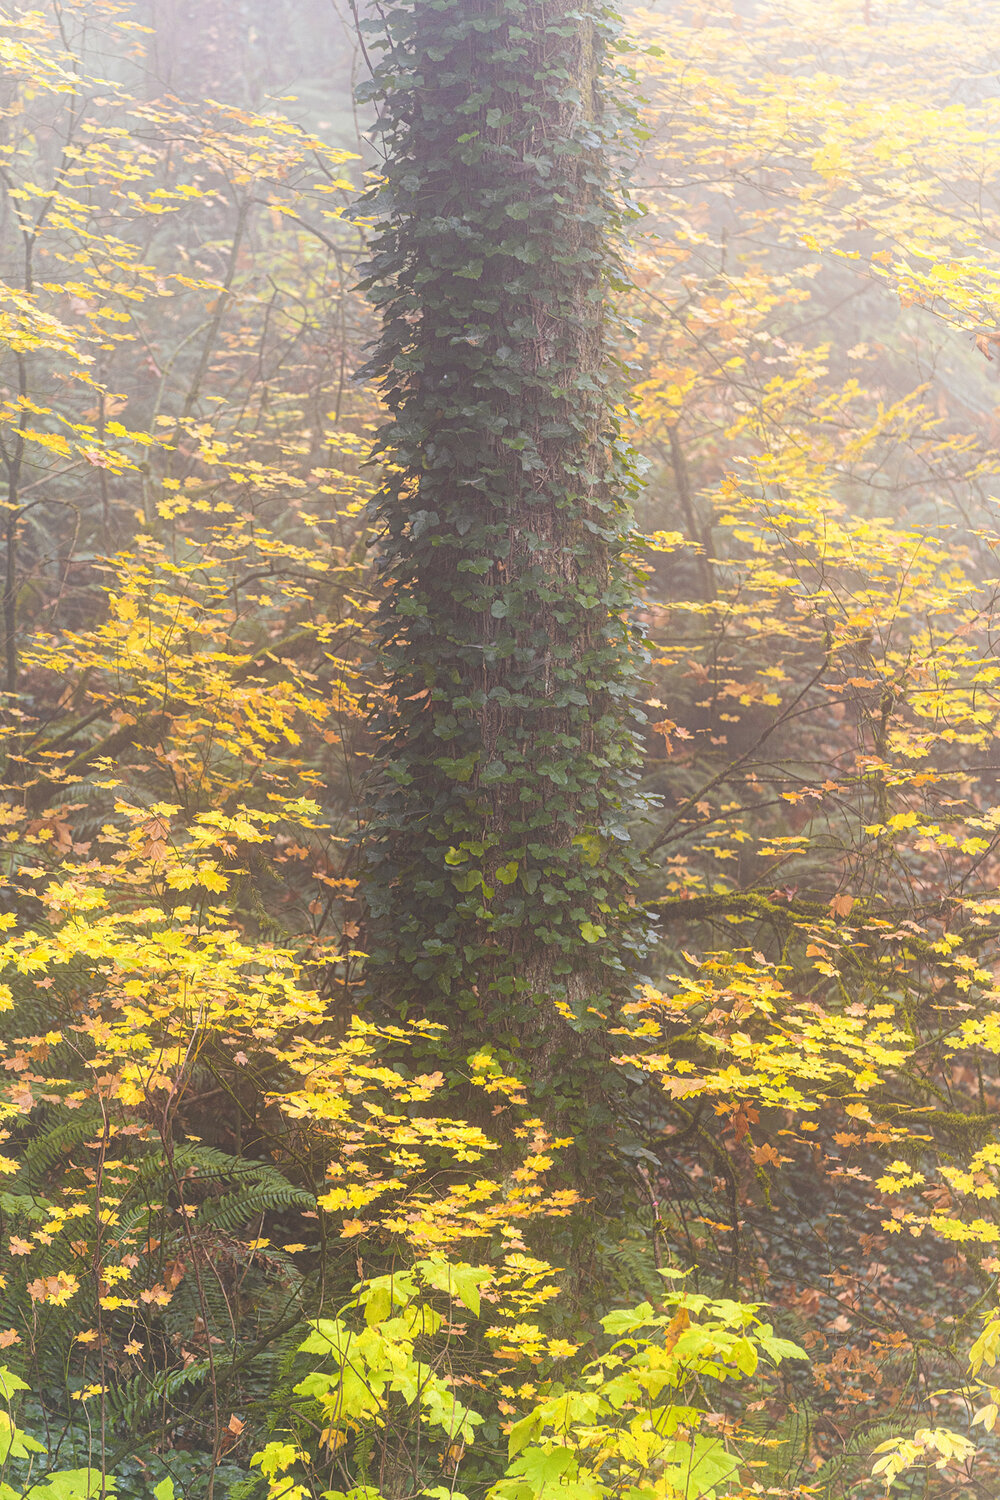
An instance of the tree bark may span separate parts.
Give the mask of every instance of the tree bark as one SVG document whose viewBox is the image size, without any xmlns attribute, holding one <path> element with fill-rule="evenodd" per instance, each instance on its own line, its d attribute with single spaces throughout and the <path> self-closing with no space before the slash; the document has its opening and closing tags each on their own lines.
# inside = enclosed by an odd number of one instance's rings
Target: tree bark
<svg viewBox="0 0 1000 1500">
<path fill-rule="evenodd" d="M 378 503 L 382 695 L 368 837 L 370 978 L 374 995 L 393 1014 L 445 1023 L 461 1051 L 491 1045 L 528 1066 L 535 1099 L 564 1118 L 568 1099 L 583 1107 L 607 1097 L 607 1017 L 620 1001 L 643 934 L 628 825 L 636 813 L 637 726 L 631 696 L 642 644 L 627 618 L 635 583 L 625 552 L 634 479 L 615 421 L 616 368 L 608 350 L 608 303 L 621 211 L 609 160 L 620 122 L 607 87 L 608 8 L 585 0 L 401 0 L 385 7 L 385 32 L 371 23 L 368 47 L 383 45 L 374 88 L 388 160 L 367 284 L 383 315 L 383 335 L 369 369 L 383 388 L 391 416 L 378 441 L 387 472 Z"/>
</svg>

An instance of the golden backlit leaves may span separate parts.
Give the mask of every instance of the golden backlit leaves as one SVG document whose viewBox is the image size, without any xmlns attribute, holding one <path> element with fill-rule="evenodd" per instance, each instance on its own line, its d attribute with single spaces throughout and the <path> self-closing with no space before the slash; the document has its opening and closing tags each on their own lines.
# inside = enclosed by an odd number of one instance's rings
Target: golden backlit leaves
<svg viewBox="0 0 1000 1500">
<path fill-rule="evenodd" d="M 7 698 L 0 739 L 6 765 L 0 823 L 5 905 L 0 921 L 0 1011 L 13 1014 L 0 1055 L 5 1225 L 3 1252 L 12 1325 L 0 1338 L 28 1367 L 61 1318 L 78 1401 L 103 1398 L 107 1371 L 119 1382 L 209 1365 L 236 1328 L 209 1327 L 197 1305 L 209 1264 L 239 1287 L 231 1305 L 251 1320 L 290 1305 L 293 1255 L 311 1269 L 320 1246 L 425 1253 L 493 1238 L 499 1267 L 498 1337 L 547 1299 L 518 1264 L 525 1226 L 542 1215 L 567 1216 L 576 1195 L 549 1182 L 560 1149 L 537 1120 L 517 1125 L 524 1087 L 488 1049 L 468 1062 L 490 1129 L 435 1106 L 446 1078 L 423 1058 L 434 1037 L 425 1027 L 378 1028 L 354 1014 L 360 951 L 352 855 L 373 607 L 361 514 L 374 486 L 361 470 L 378 413 L 372 395 L 346 378 L 363 337 L 351 300 L 359 232 L 342 214 L 355 189 L 347 154 L 277 114 L 137 96 L 68 62 L 58 29 L 36 12 L 10 19 L 0 49 L 8 90 L 0 157 L 14 229 L 30 241 L 30 276 L 0 290 L 0 340 L 28 374 L 0 400 L 0 437 L 23 446 L 33 491 L 11 519 L 25 543 L 41 488 L 57 515 L 86 515 L 86 568 L 70 621 L 19 594 L 16 673 L 46 710 L 43 727 Z M 266 1127 L 249 1163 L 201 1140 L 203 1108 L 223 1119 L 249 1095 Z M 55 1119 L 54 1150 L 29 1181 L 24 1160 Z M 245 1165 L 272 1209 L 238 1210 Z M 101 0 L 99 23 L 112 38 L 125 9 Z M 228 1415 L 221 1452 L 238 1445 L 243 1419 Z M 495 1171 L 503 1139 L 509 1183 Z"/>
<path fill-rule="evenodd" d="M 105 568 L 102 609 L 26 642 L 21 668 L 61 712 L 48 741 L 6 725 L 11 770 L 0 830 L 17 918 L 2 924 L 0 1009 L 60 1003 L 62 1031 L 32 1019 L 1 1057 L 12 1193 L 23 1146 L 50 1108 L 92 1120 L 37 1219 L 23 1205 L 5 1238 L 5 1266 L 27 1289 L 0 1347 L 20 1349 L 55 1312 L 78 1319 L 73 1359 L 94 1361 L 100 1345 L 140 1367 L 197 1277 L 203 1246 L 283 1278 L 288 1256 L 314 1257 L 319 1231 L 345 1253 L 462 1254 L 469 1243 L 494 1245 L 490 1346 L 504 1363 L 570 1358 L 577 1348 L 546 1325 L 557 1277 L 524 1248 L 533 1219 L 570 1214 L 576 1195 L 549 1180 L 568 1144 L 520 1117 L 524 1087 L 488 1048 L 468 1061 L 479 1122 L 451 1117 L 429 1027 L 378 1027 L 354 1014 L 360 950 L 347 820 L 329 815 L 329 751 L 359 769 L 371 613 L 358 517 L 372 485 L 358 474 L 374 409 L 347 423 L 281 378 L 252 418 L 221 392 L 250 384 L 265 303 L 238 223 L 239 204 L 261 197 L 281 266 L 297 265 L 310 296 L 333 296 L 302 206 L 329 228 L 349 190 L 338 154 L 272 115 L 213 107 L 202 123 L 172 105 L 128 100 L 111 84 L 58 183 L 41 186 L 27 133 L 3 144 L 20 213 L 49 205 L 36 287 L 2 292 L 0 337 L 44 371 L 34 395 L 5 396 L 0 421 L 21 429 L 37 477 L 117 481 L 139 530 Z M 655 129 L 649 149 L 652 224 L 670 231 L 638 244 L 635 434 L 677 505 L 644 520 L 657 756 L 669 761 L 659 902 L 673 934 L 711 913 L 715 937 L 684 942 L 613 1030 L 624 1063 L 664 1088 L 674 1120 L 705 1107 L 760 1177 L 783 1171 L 796 1148 L 850 1165 L 856 1148 L 885 1153 L 875 1187 L 891 1230 L 992 1249 L 1000 1159 L 986 1146 L 959 1164 L 915 1163 L 929 1126 L 913 1099 L 933 1061 L 946 1079 L 1000 1054 L 995 955 L 1000 820 L 968 768 L 993 756 L 1000 720 L 994 637 L 997 528 L 967 532 L 933 506 L 946 483 L 991 489 L 1000 464 L 965 432 L 929 380 L 900 393 L 881 374 L 878 329 L 833 342 L 823 289 L 830 265 L 918 317 L 933 312 L 989 359 L 1000 281 L 978 221 L 949 213 L 942 183 L 992 187 L 995 102 L 953 105 L 949 79 L 976 59 L 968 6 L 948 1 L 957 53 L 922 100 L 905 93 L 922 47 L 937 55 L 928 9 L 872 7 L 899 59 L 892 99 L 859 72 L 835 79 L 826 52 L 867 43 L 860 3 L 788 0 L 751 28 L 723 4 L 697 27 L 683 10 L 640 20 L 659 51 L 640 60 Z M 310 1207 L 214 1236 L 199 1223 L 215 1190 L 183 1156 L 169 1204 L 141 1210 L 140 1165 L 198 1134 L 197 1096 L 240 1097 L 256 1089 L 276 1121 L 268 1159 L 294 1177 L 310 1150 L 321 1163 Z M 143 335 L 181 311 L 195 329 L 223 314 L 211 390 L 178 400 L 158 351 L 163 406 L 144 425 L 125 396 Z M 200 194 L 224 220 L 233 273 L 145 264 L 135 235 L 97 233 L 94 205 L 110 205 L 134 227 L 179 222 Z M 10 78 L 69 101 L 81 85 L 30 15 L 0 45 Z M 722 244 L 704 204 L 716 192 L 741 230 Z M 206 1328 L 190 1327 L 181 1360 L 213 1352 Z M 299 912 L 269 911 L 284 886 L 308 888 Z M 181 141 L 185 172 L 161 182 L 167 141 Z M 277 309 L 281 338 L 303 334 L 288 308 Z M 712 780 L 723 760 L 746 771 L 744 781 Z M 666 1328 L 667 1354 L 689 1328 L 680 1315 Z M 751 923 L 784 955 L 752 947 Z M 344 1445 L 338 1427 L 323 1429 L 330 1457 Z M 100 728 L 59 739 L 92 712 Z"/>
<path fill-rule="evenodd" d="M 753 9 L 722 3 L 635 10 L 636 62 L 646 98 L 642 196 L 650 208 L 636 246 L 634 439 L 651 466 L 644 564 L 650 575 L 643 620 L 652 641 L 651 787 L 665 802 L 654 832 L 666 972 L 638 992 L 622 1027 L 622 1061 L 660 1081 L 683 1130 L 708 1100 L 760 1170 L 782 1170 L 782 1133 L 833 1174 L 860 1174 L 868 1147 L 912 1164 L 908 1175 L 875 1170 L 874 1206 L 891 1230 L 934 1231 L 959 1244 L 994 1244 L 997 1165 L 988 1155 L 958 1167 L 937 1152 L 933 1112 L 977 1111 L 976 1078 L 995 1108 L 1000 850 L 992 769 L 1000 728 L 996 648 L 1000 479 L 989 385 L 998 318 L 996 99 L 968 80 L 985 75 L 989 44 L 981 10 L 965 0 L 898 6 L 765 0 Z"/>
</svg>

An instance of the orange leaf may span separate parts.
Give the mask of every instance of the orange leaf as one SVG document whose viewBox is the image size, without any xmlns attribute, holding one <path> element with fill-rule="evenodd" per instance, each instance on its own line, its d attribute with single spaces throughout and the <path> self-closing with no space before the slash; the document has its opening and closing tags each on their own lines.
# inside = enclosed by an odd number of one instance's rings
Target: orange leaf
<svg viewBox="0 0 1000 1500">
<path fill-rule="evenodd" d="M 665 1334 L 663 1348 L 665 1353 L 669 1353 L 675 1346 L 683 1332 L 689 1328 L 691 1320 L 689 1312 L 682 1307 L 670 1321 Z"/>
</svg>

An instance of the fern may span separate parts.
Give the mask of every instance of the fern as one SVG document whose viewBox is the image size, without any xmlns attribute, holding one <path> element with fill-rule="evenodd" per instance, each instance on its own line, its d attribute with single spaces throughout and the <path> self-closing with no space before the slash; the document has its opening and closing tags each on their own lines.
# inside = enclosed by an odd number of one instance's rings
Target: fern
<svg viewBox="0 0 1000 1500">
<path fill-rule="evenodd" d="M 837 1500 L 844 1493 L 845 1471 L 849 1473 L 853 1470 L 853 1477 L 845 1482 L 849 1486 L 859 1477 L 858 1466 L 867 1467 L 867 1460 L 874 1448 L 900 1435 L 900 1422 L 879 1421 L 861 1425 L 848 1437 L 841 1450 L 823 1464 L 810 1478 L 810 1486 L 817 1495 L 826 1496 L 826 1500 Z"/>
<path fill-rule="evenodd" d="M 185 1387 L 202 1385 L 211 1376 L 211 1367 L 207 1361 L 193 1363 L 182 1370 L 163 1371 L 152 1374 L 143 1373 L 109 1391 L 106 1396 L 108 1415 L 117 1427 L 126 1432 L 136 1432 L 150 1424 L 159 1426 L 164 1410 Z M 176 1412 L 178 1418 L 183 1417 L 183 1408 Z"/>
<path fill-rule="evenodd" d="M 247 1474 L 234 1483 L 229 1489 L 227 1500 L 252 1500 L 263 1491 L 264 1482 L 259 1474 Z"/>
<path fill-rule="evenodd" d="M 33 1194 L 2 1192 L 0 1196 L 0 1213 L 16 1222 L 40 1222 L 49 1217 L 49 1208 Z"/>
<path fill-rule="evenodd" d="M 280 1179 L 276 1182 L 258 1182 L 248 1187 L 242 1187 L 239 1191 L 209 1200 L 201 1205 L 197 1218 L 198 1228 L 211 1228 L 226 1234 L 232 1234 L 244 1226 L 269 1213 L 282 1213 L 294 1208 L 315 1210 L 316 1200 L 314 1195 Z"/>
<path fill-rule="evenodd" d="M 25 1144 L 20 1154 L 22 1178 L 28 1186 L 41 1186 L 46 1175 L 75 1147 L 92 1135 L 99 1128 L 100 1114 L 92 1109 L 81 1109 L 70 1114 L 58 1124 L 52 1124 L 52 1112 L 38 1123 L 38 1134 Z"/>
</svg>

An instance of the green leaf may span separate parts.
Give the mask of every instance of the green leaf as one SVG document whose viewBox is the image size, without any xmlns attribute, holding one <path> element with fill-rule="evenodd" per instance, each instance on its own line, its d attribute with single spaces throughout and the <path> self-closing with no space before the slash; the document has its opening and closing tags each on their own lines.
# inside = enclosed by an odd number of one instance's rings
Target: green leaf
<svg viewBox="0 0 1000 1500">
<path fill-rule="evenodd" d="M 390 1316 L 392 1309 L 392 1297 L 389 1287 L 385 1285 L 375 1285 L 365 1298 L 365 1321 L 369 1326 L 383 1322 Z"/>
<path fill-rule="evenodd" d="M 313 1323 L 313 1330 L 299 1346 L 300 1352 L 321 1354 L 327 1356 L 334 1354 L 338 1356 L 345 1346 L 350 1337 L 350 1331 L 340 1320 L 320 1319 Z"/>
<path fill-rule="evenodd" d="M 706 1437 L 696 1434 L 688 1441 L 674 1444 L 665 1465 L 665 1476 L 686 1500 L 697 1500 L 701 1497 L 714 1497 L 719 1486 L 730 1481 L 739 1468 L 739 1460 L 727 1452 L 721 1440 L 716 1437 Z"/>
<path fill-rule="evenodd" d="M 479 1288 L 492 1277 L 489 1268 L 461 1265 L 454 1268 L 455 1293 L 459 1301 L 476 1317 L 480 1317 L 481 1303 Z"/>
<path fill-rule="evenodd" d="M 375 1414 L 379 1409 L 381 1396 L 384 1391 L 384 1382 L 374 1380 L 371 1376 L 364 1379 L 349 1366 L 341 1370 L 337 1396 L 337 1410 L 341 1417 L 348 1419 L 364 1418 Z"/>
<path fill-rule="evenodd" d="M 509 1433 L 508 1442 L 508 1457 L 513 1458 L 522 1452 L 534 1438 L 540 1434 L 542 1426 L 541 1412 L 533 1411 L 514 1425 Z"/>
<path fill-rule="evenodd" d="M 536 1448 L 525 1451 L 516 1468 L 516 1472 L 526 1478 L 537 1494 L 544 1486 L 556 1484 L 576 1467 L 576 1457 L 573 1448 L 561 1446 L 554 1446 L 547 1448 Z"/>
<path fill-rule="evenodd" d="M 0 1411 L 0 1463 L 5 1462 L 8 1457 L 25 1458 L 32 1453 L 41 1453 L 46 1451 L 44 1446 L 17 1427 L 7 1412 Z"/>
<path fill-rule="evenodd" d="M 592 867 L 596 866 L 600 861 L 604 852 L 605 840 L 595 833 L 583 833 L 574 837 L 573 844 L 581 850 L 581 856 L 588 865 Z"/>
<path fill-rule="evenodd" d="M 439 1257 L 432 1257 L 418 1263 L 418 1270 L 428 1285 L 455 1298 L 476 1317 L 480 1316 L 481 1302 L 479 1288 L 491 1279 L 492 1273 L 488 1267 L 476 1266 L 465 1263 L 450 1263 Z"/>
<path fill-rule="evenodd" d="M 6 1400 L 10 1399 L 12 1395 L 19 1391 L 25 1391 L 29 1389 L 29 1385 L 5 1367 L 0 1367 L 0 1397 Z"/>
<path fill-rule="evenodd" d="M 760 1344 L 763 1350 L 777 1363 L 785 1359 L 807 1360 L 809 1356 L 806 1351 L 792 1341 L 776 1337 L 760 1338 Z"/>
<path fill-rule="evenodd" d="M 107 1493 L 115 1493 L 115 1480 L 109 1476 L 102 1476 L 101 1471 L 93 1468 L 79 1468 L 54 1473 L 47 1476 L 44 1482 L 32 1486 L 24 1492 L 25 1500 L 76 1500 L 88 1500 L 103 1489 Z M 173 1496 L 172 1481 L 167 1480 L 171 1487 L 169 1496 Z M 162 1483 L 154 1493 L 159 1495 Z"/>
</svg>

